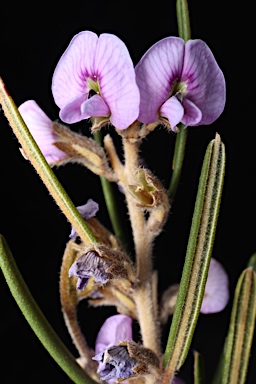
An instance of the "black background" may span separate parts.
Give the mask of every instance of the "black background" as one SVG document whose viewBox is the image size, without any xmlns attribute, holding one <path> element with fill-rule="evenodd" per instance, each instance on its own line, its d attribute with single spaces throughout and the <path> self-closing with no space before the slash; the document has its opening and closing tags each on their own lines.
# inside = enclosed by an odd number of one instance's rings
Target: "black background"
<svg viewBox="0 0 256 384">
<path fill-rule="evenodd" d="M 203 39 L 209 45 L 225 75 L 227 84 L 227 101 L 224 113 L 213 125 L 194 128 L 189 128 L 187 147 L 183 173 L 176 201 L 164 230 L 156 241 L 154 256 L 155 267 L 159 270 L 159 293 L 171 284 L 179 281 L 185 253 L 202 159 L 208 143 L 218 131 L 226 147 L 227 164 L 223 197 L 213 254 L 224 266 L 230 278 L 231 299 L 229 304 L 222 313 L 211 315 L 201 315 L 191 348 L 203 353 L 206 369 L 206 383 L 210 383 L 227 331 L 234 289 L 239 275 L 245 267 L 248 259 L 255 250 L 255 154 L 253 113 L 255 108 L 255 63 L 252 55 L 253 37 L 252 10 L 243 8 L 240 2 L 223 5 L 222 1 L 207 2 L 200 0 L 189 4 L 191 21 L 192 37 Z M 35 99 L 52 120 L 58 118 L 58 108 L 54 103 L 51 91 L 51 77 L 58 60 L 74 35 L 82 30 L 91 30 L 99 34 L 105 32 L 114 33 L 126 43 L 135 65 L 149 47 L 161 38 L 178 34 L 175 11 L 175 1 L 157 1 L 151 2 L 125 1 L 74 0 L 68 3 L 55 2 L 53 9 L 49 3 L 18 3 L 14 6 L 1 6 L 0 37 L 0 73 L 17 105 L 28 99 Z M 61 258 L 71 227 L 48 193 L 32 167 L 20 155 L 18 143 L 2 112 L 0 118 L 0 231 L 7 240 L 17 263 L 33 295 L 51 324 L 73 354 L 77 355 L 64 324 L 60 307 L 58 285 Z M 4 383 L 24 382 L 67 383 L 71 382 L 48 354 L 30 329 L 13 299 L 1 272 L 0 277 L 0 331 L 1 359 L 0 380 Z M 91 197 L 101 205 L 97 216 L 106 226 L 110 226 L 98 178 L 81 166 L 70 165 L 53 170 L 76 205 L 84 204 Z M 158 130 L 149 136 L 142 149 L 145 159 L 166 186 L 169 182 L 172 153 L 175 136 L 163 130 Z M 115 313 L 113 308 L 97 309 L 88 308 L 84 302 L 80 309 L 81 323 L 89 343 L 92 347 L 101 323 L 111 314 Z M 188 384 L 192 383 L 193 358 L 191 352 L 180 373 Z M 247 383 L 255 383 L 256 346 L 254 341 Z M 77 131 L 85 129 L 79 123 L 71 127 Z"/>
</svg>

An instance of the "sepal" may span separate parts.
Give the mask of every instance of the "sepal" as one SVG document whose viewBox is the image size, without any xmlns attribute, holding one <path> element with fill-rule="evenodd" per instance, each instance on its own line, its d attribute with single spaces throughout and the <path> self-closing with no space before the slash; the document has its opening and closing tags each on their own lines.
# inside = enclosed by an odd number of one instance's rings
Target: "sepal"
<svg viewBox="0 0 256 384">
<path fill-rule="evenodd" d="M 117 181 L 117 179 L 111 168 L 109 166 L 107 157 L 105 152 L 103 148 L 93 139 L 74 132 L 64 125 L 57 122 L 52 122 L 52 129 L 54 133 L 58 138 L 58 141 L 54 143 L 56 147 L 67 154 L 69 157 L 69 161 L 79 163 L 85 166 L 90 170 L 96 174 L 101 175 L 105 177 L 111 181 Z"/>
<path fill-rule="evenodd" d="M 144 208 L 147 210 L 149 210 L 158 205 L 162 203 L 162 196 L 164 188 L 150 170 L 144 168 L 140 168 L 135 172 L 134 176 L 134 180 L 135 184 L 133 185 L 128 185 L 128 189 L 134 198 L 137 206 Z"/>
</svg>

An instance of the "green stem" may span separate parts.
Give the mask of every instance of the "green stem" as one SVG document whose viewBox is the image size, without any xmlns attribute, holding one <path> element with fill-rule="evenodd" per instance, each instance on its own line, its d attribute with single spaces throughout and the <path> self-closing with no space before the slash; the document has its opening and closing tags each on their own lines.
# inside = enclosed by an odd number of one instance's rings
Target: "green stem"
<svg viewBox="0 0 256 384">
<path fill-rule="evenodd" d="M 180 179 L 183 163 L 187 138 L 188 130 L 183 128 L 182 124 L 176 136 L 176 139 L 174 153 L 172 166 L 173 170 L 170 184 L 168 192 L 170 202 L 171 206 L 173 202 L 176 194 Z"/>
<path fill-rule="evenodd" d="M 1 78 L 0 79 L 0 103 L 7 118 L 27 157 L 38 173 L 53 198 L 69 221 L 71 223 L 82 240 L 88 241 L 95 243 L 96 239 L 84 220 L 76 208 L 52 170 L 23 120 L 14 102 L 8 92 Z"/>
<path fill-rule="evenodd" d="M 115 192 L 112 183 L 103 176 L 100 176 L 101 184 L 104 197 L 109 216 L 114 232 L 117 237 L 121 242 L 124 247 L 129 254 L 131 252 L 128 248 L 128 244 L 123 228 L 122 220 L 121 220 L 117 206 L 115 202 L 116 201 L 115 196 Z M 102 136 L 100 131 L 95 131 L 94 136 L 95 140 L 101 145 L 102 145 Z"/>
<path fill-rule="evenodd" d="M 201 354 L 196 351 L 194 351 L 194 384 L 205 384 L 205 368 L 203 359 Z"/>
<path fill-rule="evenodd" d="M 10 250 L 6 241 L 2 235 L 0 235 L 0 265 L 11 292 L 19 307 L 30 326 L 48 352 L 56 362 L 71 379 L 77 384 L 92 384 L 96 382 L 91 379 L 76 361 L 74 357 L 59 338 L 51 326 L 48 322 L 35 301 L 21 275 Z"/>
<path fill-rule="evenodd" d="M 185 42 L 191 39 L 191 32 L 190 25 L 189 12 L 188 7 L 187 0 L 177 0 L 176 5 L 176 10 L 178 26 L 178 31 L 179 35 Z"/>
<path fill-rule="evenodd" d="M 180 179 L 182 170 L 187 138 L 188 130 L 183 128 L 185 127 L 180 123 L 178 134 L 177 132 L 176 139 L 173 159 L 172 166 L 173 168 L 171 180 L 168 193 L 170 200 L 170 204 L 172 205 L 176 194 Z M 190 24 L 187 0 L 177 0 L 176 5 L 176 11 L 178 27 L 178 31 L 179 35 L 185 42 L 191 39 Z"/>
</svg>

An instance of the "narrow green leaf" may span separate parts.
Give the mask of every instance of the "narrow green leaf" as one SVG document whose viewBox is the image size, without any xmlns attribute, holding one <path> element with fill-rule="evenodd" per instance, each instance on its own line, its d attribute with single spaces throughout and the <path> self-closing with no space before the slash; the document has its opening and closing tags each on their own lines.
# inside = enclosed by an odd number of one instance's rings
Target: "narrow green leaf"
<svg viewBox="0 0 256 384">
<path fill-rule="evenodd" d="M 225 346 L 224 360 L 223 365 L 222 380 L 221 384 L 244 384 L 246 381 L 246 377 L 247 373 L 251 348 L 255 325 L 256 307 L 256 274 L 251 266 L 243 271 L 239 278 L 236 288 L 234 298 L 230 322 L 228 334 Z"/>
<path fill-rule="evenodd" d="M 74 357 L 59 338 L 51 326 L 48 322 L 35 301 L 21 275 L 6 241 L 2 235 L 0 235 L 0 265 L 10 290 L 12 294 L 28 323 L 43 345 L 56 362 L 70 378 L 75 384 L 92 384 L 96 382 L 91 379 L 76 361 Z"/>
<path fill-rule="evenodd" d="M 194 351 L 194 384 L 204 384 L 205 382 L 205 371 L 204 362 L 202 357 L 201 354 L 196 351 Z"/>
<path fill-rule="evenodd" d="M 252 267 L 255 273 L 256 271 L 256 252 L 254 253 L 253 253 L 249 260 L 247 265 L 248 267 Z"/>
<path fill-rule="evenodd" d="M 202 167 L 195 206 L 185 260 L 180 286 L 164 358 L 164 364 L 166 368 L 166 383 L 181 366 L 183 364 L 188 352 L 200 311 L 204 292 L 215 235 L 223 185 L 225 164 L 225 152 L 224 145 L 217 134 L 214 140 L 211 141 L 207 149 Z"/>
<path fill-rule="evenodd" d="M 0 103 L 7 119 L 29 160 L 36 170 L 43 182 L 54 199 L 71 224 L 72 224 L 79 236 L 84 240 L 88 240 L 94 244 L 96 240 L 90 229 L 76 208 L 52 170 L 43 155 L 21 116 L 17 107 L 8 92 L 1 78 L 0 79 Z"/>
</svg>

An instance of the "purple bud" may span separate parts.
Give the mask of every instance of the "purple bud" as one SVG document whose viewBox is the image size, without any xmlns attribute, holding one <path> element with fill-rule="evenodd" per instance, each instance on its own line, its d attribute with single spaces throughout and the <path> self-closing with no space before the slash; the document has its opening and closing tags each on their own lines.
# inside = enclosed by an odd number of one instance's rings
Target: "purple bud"
<svg viewBox="0 0 256 384">
<path fill-rule="evenodd" d="M 76 276 L 78 279 L 76 287 L 77 290 L 83 290 L 87 284 L 90 277 L 94 277 L 95 281 L 104 284 L 109 280 L 109 273 L 105 273 L 109 266 L 101 257 L 99 257 L 97 253 L 93 251 L 89 251 L 75 261 L 72 265 L 69 270 L 69 277 Z"/>
</svg>

